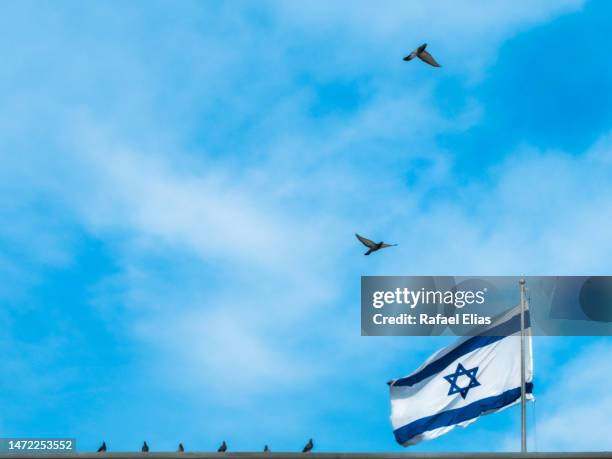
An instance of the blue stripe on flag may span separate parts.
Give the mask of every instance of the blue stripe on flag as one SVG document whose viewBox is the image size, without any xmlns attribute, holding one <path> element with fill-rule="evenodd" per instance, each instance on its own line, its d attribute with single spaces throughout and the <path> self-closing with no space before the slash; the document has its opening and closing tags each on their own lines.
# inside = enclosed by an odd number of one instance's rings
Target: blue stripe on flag
<svg viewBox="0 0 612 459">
<path fill-rule="evenodd" d="M 467 354 L 477 349 L 493 343 L 520 331 L 520 313 L 506 321 L 486 331 L 486 336 L 480 335 L 475 336 L 465 341 L 438 359 L 432 362 L 420 371 L 407 377 L 396 380 L 392 385 L 395 386 L 411 386 L 431 376 L 440 372 L 454 361 Z M 525 327 L 528 328 L 530 324 L 528 310 L 525 313 Z"/>
<path fill-rule="evenodd" d="M 488 411 L 499 409 L 512 403 L 521 397 L 521 389 L 518 387 L 506 391 L 499 395 L 482 399 L 460 408 L 444 411 L 437 414 L 419 419 L 408 424 L 394 431 L 395 437 L 398 443 L 403 444 L 407 442 L 414 437 L 428 431 L 443 427 L 457 424 L 477 417 Z M 533 389 L 533 384 L 529 382 L 526 385 L 526 393 L 532 393 Z"/>
</svg>

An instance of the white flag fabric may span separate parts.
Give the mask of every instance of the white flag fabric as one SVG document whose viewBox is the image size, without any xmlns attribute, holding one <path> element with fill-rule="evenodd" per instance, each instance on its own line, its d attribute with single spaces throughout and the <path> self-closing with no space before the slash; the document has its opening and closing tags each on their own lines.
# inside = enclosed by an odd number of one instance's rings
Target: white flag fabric
<svg viewBox="0 0 612 459">
<path fill-rule="evenodd" d="M 519 402 L 521 395 L 520 322 L 520 307 L 512 309 L 488 326 L 479 335 L 467 337 L 431 356 L 423 365 L 410 375 L 390 382 L 391 420 L 397 442 L 405 446 L 438 437 L 458 426 L 465 427 L 483 415 L 498 411 Z M 533 386 L 532 382 L 533 370 L 531 335 L 529 327 L 529 311 L 525 310 L 526 344 L 525 348 L 526 394 L 528 399 L 532 399 Z"/>
</svg>

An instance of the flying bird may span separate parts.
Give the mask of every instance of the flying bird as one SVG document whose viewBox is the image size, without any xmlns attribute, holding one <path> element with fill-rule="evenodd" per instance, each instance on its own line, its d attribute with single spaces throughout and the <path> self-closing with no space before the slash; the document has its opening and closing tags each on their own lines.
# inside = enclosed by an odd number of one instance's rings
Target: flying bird
<svg viewBox="0 0 612 459">
<path fill-rule="evenodd" d="M 313 441 L 312 439 L 309 439 L 308 443 L 305 445 L 302 452 L 305 453 L 306 453 L 312 450 L 314 446 Z"/>
<path fill-rule="evenodd" d="M 397 246 L 397 244 L 387 244 L 382 241 L 380 243 L 376 243 L 364 237 L 363 237 L 356 233 L 355 235 L 359 241 L 363 244 L 369 249 L 364 255 L 369 255 L 374 252 L 387 247 Z"/>
<path fill-rule="evenodd" d="M 149 452 L 149 447 L 146 441 L 144 441 L 141 449 L 142 452 Z"/>
<path fill-rule="evenodd" d="M 267 446 L 269 445 L 265 445 L 264 450 L 263 449 L 264 453 L 269 453 L 270 451 L 269 447 Z"/>
<path fill-rule="evenodd" d="M 105 442 L 104 440 L 99 448 L 98 448 L 97 452 L 105 452 L 107 451 L 107 447 Z"/>
<path fill-rule="evenodd" d="M 178 452 L 182 452 L 186 451 L 184 449 L 184 447 L 182 443 L 179 443 L 178 448 Z"/>
<path fill-rule="evenodd" d="M 405 61 L 409 61 L 417 57 L 424 62 L 432 66 L 436 67 L 440 67 L 440 64 L 434 59 L 432 55 L 428 53 L 425 49 L 428 44 L 424 43 L 411 53 L 407 56 L 402 59 Z"/>
<path fill-rule="evenodd" d="M 220 446 L 217 451 L 220 452 L 226 452 L 227 450 L 227 445 L 225 441 L 224 440 Z"/>
</svg>

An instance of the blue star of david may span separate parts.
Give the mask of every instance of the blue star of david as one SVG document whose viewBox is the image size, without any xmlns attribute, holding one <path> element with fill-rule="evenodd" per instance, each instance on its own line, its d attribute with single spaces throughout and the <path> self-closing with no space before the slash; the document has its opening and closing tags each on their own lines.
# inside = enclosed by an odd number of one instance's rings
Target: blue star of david
<svg viewBox="0 0 612 459">
<path fill-rule="evenodd" d="M 476 374 L 478 370 L 478 367 L 466 370 L 461 363 L 459 363 L 455 372 L 444 377 L 450 384 L 450 388 L 448 394 L 449 396 L 458 393 L 465 399 L 468 393 L 469 389 L 476 387 L 480 385 L 476 378 Z M 466 375 L 470 380 L 469 384 L 465 387 L 458 387 L 457 382 L 458 378 L 463 375 Z"/>
</svg>

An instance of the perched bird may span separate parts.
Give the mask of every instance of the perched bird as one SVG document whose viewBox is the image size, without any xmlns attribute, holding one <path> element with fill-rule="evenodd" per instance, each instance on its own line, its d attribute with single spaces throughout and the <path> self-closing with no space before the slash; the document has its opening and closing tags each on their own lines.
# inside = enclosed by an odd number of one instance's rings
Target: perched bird
<svg viewBox="0 0 612 459">
<path fill-rule="evenodd" d="M 227 450 L 227 445 L 225 441 L 224 440 L 220 446 L 217 451 L 220 452 L 226 452 Z"/>
<path fill-rule="evenodd" d="M 356 233 L 355 235 L 360 242 L 370 249 L 363 255 L 368 255 L 383 248 L 395 246 L 398 244 L 387 244 L 381 241 L 380 243 L 376 243 L 364 237 L 363 237 Z"/>
<path fill-rule="evenodd" d="M 184 447 L 182 443 L 179 443 L 178 448 L 178 452 L 184 452 Z"/>
<path fill-rule="evenodd" d="M 269 447 L 267 446 L 269 445 L 265 445 L 264 450 L 263 449 L 264 453 L 269 453 L 270 451 Z"/>
<path fill-rule="evenodd" d="M 306 453 L 312 450 L 314 446 L 313 441 L 312 439 L 309 439 L 308 443 L 305 445 L 302 452 L 305 453 Z"/>
<path fill-rule="evenodd" d="M 428 44 L 424 43 L 411 53 L 407 56 L 402 59 L 405 61 L 409 61 L 417 57 L 426 63 L 432 66 L 436 67 L 440 67 L 440 64 L 438 64 L 431 54 L 428 53 L 425 49 Z"/>
<path fill-rule="evenodd" d="M 149 447 L 146 441 L 144 441 L 141 449 L 142 452 L 149 452 Z"/>
<path fill-rule="evenodd" d="M 107 447 L 105 442 L 104 440 L 99 448 L 98 448 L 97 452 L 105 452 L 107 451 Z"/>
</svg>

